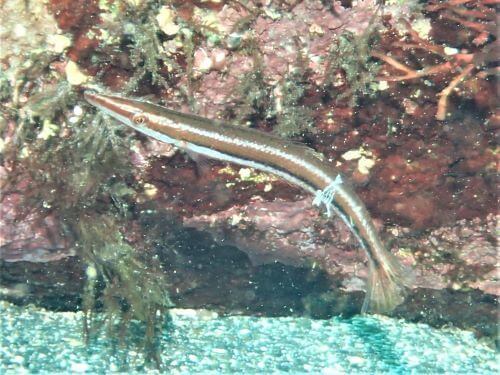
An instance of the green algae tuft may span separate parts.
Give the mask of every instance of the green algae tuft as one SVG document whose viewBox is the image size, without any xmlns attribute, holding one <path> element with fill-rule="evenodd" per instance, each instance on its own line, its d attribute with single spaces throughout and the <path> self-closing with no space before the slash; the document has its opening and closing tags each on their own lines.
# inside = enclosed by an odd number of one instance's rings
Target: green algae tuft
<svg viewBox="0 0 500 375">
<path fill-rule="evenodd" d="M 374 61 L 370 54 L 372 47 L 376 42 L 377 34 L 372 32 L 372 30 L 368 30 L 358 37 L 348 31 L 339 36 L 331 48 L 327 58 L 328 62 L 328 66 L 326 74 L 326 89 L 333 98 L 337 100 L 348 100 L 349 106 L 353 107 L 358 103 L 358 99 L 362 96 L 372 96 L 376 94 L 377 90 L 377 84 L 376 77 L 381 65 Z"/>
</svg>

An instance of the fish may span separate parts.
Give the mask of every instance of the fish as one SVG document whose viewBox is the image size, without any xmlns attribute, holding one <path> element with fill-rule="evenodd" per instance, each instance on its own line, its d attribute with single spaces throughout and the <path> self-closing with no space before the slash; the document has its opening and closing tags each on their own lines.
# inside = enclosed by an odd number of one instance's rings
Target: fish
<svg viewBox="0 0 500 375">
<path fill-rule="evenodd" d="M 88 103 L 125 125 L 156 140 L 173 145 L 188 152 L 256 169 L 277 176 L 313 195 L 313 205 L 325 208 L 327 217 L 338 215 L 353 234 L 366 254 L 369 270 L 365 296 L 361 312 L 367 313 L 388 314 L 404 301 L 406 293 L 412 282 L 412 272 L 401 264 L 395 256 L 385 248 L 365 206 L 348 181 L 330 162 L 326 161 L 322 154 L 303 144 L 278 137 L 269 133 L 250 128 L 231 125 L 220 121 L 178 111 L 145 101 L 126 97 L 114 94 L 85 91 L 84 97 Z"/>
</svg>

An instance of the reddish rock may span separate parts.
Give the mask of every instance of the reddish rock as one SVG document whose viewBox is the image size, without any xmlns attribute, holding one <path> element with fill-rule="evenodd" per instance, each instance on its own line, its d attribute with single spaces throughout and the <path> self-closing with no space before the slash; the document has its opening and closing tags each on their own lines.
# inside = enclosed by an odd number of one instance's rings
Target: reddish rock
<svg viewBox="0 0 500 375">
<path fill-rule="evenodd" d="M 95 23 L 100 11 L 97 0 L 84 0 L 76 2 L 71 0 L 49 0 L 49 8 L 56 20 L 60 29 L 64 31 L 72 31 L 86 29 Z"/>
<path fill-rule="evenodd" d="M 85 31 L 75 34 L 74 38 L 74 42 L 67 55 L 72 61 L 78 62 L 85 59 L 91 55 L 98 46 L 99 42 L 97 35 L 100 33 L 98 29 L 94 31 L 95 36 L 89 37 L 88 34 L 88 29 L 83 30 Z"/>
<path fill-rule="evenodd" d="M 38 212 L 34 210 L 29 215 L 20 214 L 22 210 L 19 206 L 23 204 L 22 194 L 16 193 L 5 195 L 4 193 L 1 197 L 0 212 L 0 260 L 7 262 L 48 262 L 57 261 L 66 257 L 75 255 L 74 251 L 68 249 L 71 243 L 62 233 L 61 225 L 53 215 Z"/>
</svg>

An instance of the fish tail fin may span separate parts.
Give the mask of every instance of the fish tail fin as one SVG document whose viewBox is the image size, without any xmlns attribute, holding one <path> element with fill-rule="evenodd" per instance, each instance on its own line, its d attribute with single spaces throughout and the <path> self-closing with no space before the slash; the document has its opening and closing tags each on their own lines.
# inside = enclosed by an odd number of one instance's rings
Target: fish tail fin
<svg viewBox="0 0 500 375">
<path fill-rule="evenodd" d="M 369 276 L 368 280 L 367 291 L 361 312 L 364 313 L 389 313 L 397 306 L 401 304 L 404 300 L 406 295 L 406 287 L 410 287 L 413 282 L 413 274 L 411 270 L 403 266 L 393 254 L 386 252 L 379 264 L 371 259 L 369 260 Z"/>
</svg>

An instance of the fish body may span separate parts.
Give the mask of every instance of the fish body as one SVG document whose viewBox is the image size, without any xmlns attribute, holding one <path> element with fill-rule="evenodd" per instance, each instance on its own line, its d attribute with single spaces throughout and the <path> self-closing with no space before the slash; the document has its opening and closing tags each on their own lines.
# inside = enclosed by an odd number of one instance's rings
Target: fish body
<svg viewBox="0 0 500 375">
<path fill-rule="evenodd" d="M 85 97 L 88 102 L 112 117 L 142 133 L 160 141 L 171 144 L 188 151 L 197 153 L 213 158 L 250 167 L 276 175 L 314 195 L 314 204 L 325 206 L 328 215 L 335 213 L 343 220 L 355 236 L 366 253 L 369 264 L 369 277 L 366 296 L 361 312 L 387 313 L 403 301 L 404 285 L 408 286 L 410 282 L 407 272 L 382 243 L 365 206 L 350 185 L 332 165 L 323 159 L 322 155 L 303 145 L 288 141 L 258 130 L 233 126 L 217 121 L 173 110 L 147 102 L 114 95 L 108 95 L 86 92 Z"/>
</svg>

